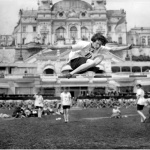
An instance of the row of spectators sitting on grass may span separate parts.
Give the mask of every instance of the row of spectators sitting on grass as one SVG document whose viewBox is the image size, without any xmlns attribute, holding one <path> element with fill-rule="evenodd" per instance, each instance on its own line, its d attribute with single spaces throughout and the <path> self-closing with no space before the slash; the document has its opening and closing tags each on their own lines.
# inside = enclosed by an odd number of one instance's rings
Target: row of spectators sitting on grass
<svg viewBox="0 0 150 150">
<path fill-rule="evenodd" d="M 1 114 L 0 118 L 10 118 L 8 117 L 18 118 L 33 117 L 37 117 L 41 118 L 43 116 L 41 115 L 46 115 L 55 114 L 54 111 L 55 110 L 56 110 L 54 105 L 58 105 L 57 104 L 56 100 L 55 103 L 49 103 L 43 99 L 42 95 L 39 93 L 38 93 L 34 95 L 35 101 L 31 100 L 24 101 L 20 100 L 19 99 L 16 103 L 13 101 L 11 101 L 11 104 L 15 104 L 13 106 L 13 108 L 12 105 L 8 105 L 8 106 L 12 106 L 11 107 L 3 107 L 6 108 L 13 109 L 13 113 L 12 116 L 10 115 L 5 114 Z M 6 105 L 1 104 L 3 105 L 1 106 L 6 106 Z M 7 103 L 8 104 L 8 101 L 6 101 Z"/>
<path fill-rule="evenodd" d="M 19 106 L 15 107 L 14 111 L 13 112 L 12 117 L 18 118 L 31 117 L 38 117 L 38 109 L 32 104 L 26 105 L 26 106 L 22 104 Z M 42 109 L 42 115 L 47 115 L 54 114 L 54 110 L 50 107 L 45 105 Z"/>
</svg>

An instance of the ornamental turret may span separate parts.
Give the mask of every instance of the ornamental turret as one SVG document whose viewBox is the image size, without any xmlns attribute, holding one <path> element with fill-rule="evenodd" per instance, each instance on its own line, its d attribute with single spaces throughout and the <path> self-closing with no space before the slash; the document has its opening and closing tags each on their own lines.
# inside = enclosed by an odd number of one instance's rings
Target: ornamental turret
<svg viewBox="0 0 150 150">
<path fill-rule="evenodd" d="M 50 5 L 52 4 L 52 0 L 38 0 L 38 4 L 39 8 L 37 9 L 42 10 L 46 10 L 51 8 Z"/>
<path fill-rule="evenodd" d="M 91 4 L 93 9 L 96 10 L 106 10 L 105 6 L 106 4 L 106 0 L 92 0 L 92 3 Z"/>
</svg>

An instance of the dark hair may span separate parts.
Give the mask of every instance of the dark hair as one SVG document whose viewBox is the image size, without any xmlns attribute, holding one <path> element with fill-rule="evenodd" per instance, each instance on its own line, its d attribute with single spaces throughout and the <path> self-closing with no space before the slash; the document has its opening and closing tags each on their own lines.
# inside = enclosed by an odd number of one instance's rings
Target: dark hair
<svg viewBox="0 0 150 150">
<path fill-rule="evenodd" d="M 41 94 L 40 90 L 37 94 L 38 95 L 40 95 Z"/>
<path fill-rule="evenodd" d="M 102 45 L 106 46 L 104 45 L 109 42 L 107 40 L 101 33 L 97 33 L 93 35 L 91 39 L 92 42 L 96 42 L 98 40 L 102 42 Z"/>
<path fill-rule="evenodd" d="M 63 90 L 68 90 L 68 87 L 63 87 Z"/>
<path fill-rule="evenodd" d="M 143 86 L 140 84 L 135 85 L 141 88 Z"/>
</svg>

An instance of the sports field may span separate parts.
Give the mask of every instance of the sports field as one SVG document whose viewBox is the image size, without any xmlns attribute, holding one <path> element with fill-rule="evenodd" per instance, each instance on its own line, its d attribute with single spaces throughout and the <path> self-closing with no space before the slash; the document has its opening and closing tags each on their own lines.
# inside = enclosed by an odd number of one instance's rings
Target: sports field
<svg viewBox="0 0 150 150">
<path fill-rule="evenodd" d="M 111 114 L 112 108 L 90 109 L 72 109 L 70 112 L 70 122 L 65 124 L 63 119 L 59 120 L 56 120 L 57 116 L 63 118 L 63 116 L 55 115 L 44 116 L 41 118 L 25 118 L 19 119 L 7 120 L 0 119 L 0 149 L 107 149 L 115 149 L 113 148 L 122 149 L 150 149 L 150 123 L 140 123 L 140 118 L 136 112 L 136 107 L 132 107 L 128 108 L 122 108 L 121 110 L 123 115 L 127 115 L 129 117 L 124 117 L 120 119 L 115 119 L 109 118 Z M 12 110 L 8 110 L 0 109 L 0 113 L 12 113 Z M 146 108 L 145 110 L 145 114 L 149 114 Z"/>
</svg>

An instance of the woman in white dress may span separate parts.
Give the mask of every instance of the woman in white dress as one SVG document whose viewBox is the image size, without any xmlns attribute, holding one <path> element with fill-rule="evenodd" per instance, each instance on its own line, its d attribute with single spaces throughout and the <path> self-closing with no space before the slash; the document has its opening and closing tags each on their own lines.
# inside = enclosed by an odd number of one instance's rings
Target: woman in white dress
<svg viewBox="0 0 150 150">
<path fill-rule="evenodd" d="M 44 105 L 44 101 L 42 96 L 39 91 L 38 93 L 34 95 L 35 100 L 34 105 L 37 110 L 38 108 L 38 117 L 41 118 L 42 114 L 43 107 Z"/>
<path fill-rule="evenodd" d="M 63 91 L 60 95 L 61 100 L 61 104 L 63 108 L 64 116 L 65 123 L 67 123 L 69 120 L 69 113 L 68 113 L 71 106 L 71 102 L 72 104 L 71 100 L 71 96 L 70 92 L 69 92 L 67 87 L 65 87 L 64 86 Z"/>
<path fill-rule="evenodd" d="M 136 85 L 137 89 L 136 93 L 137 101 L 137 111 L 141 118 L 141 122 L 144 123 L 146 119 L 146 117 L 142 111 L 144 107 L 145 106 L 147 101 L 146 100 L 144 97 L 145 94 L 143 89 L 142 88 L 141 84 L 138 84 Z"/>
</svg>

